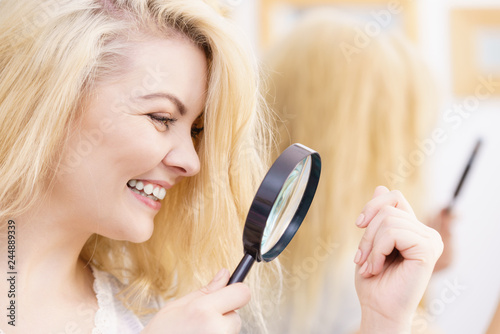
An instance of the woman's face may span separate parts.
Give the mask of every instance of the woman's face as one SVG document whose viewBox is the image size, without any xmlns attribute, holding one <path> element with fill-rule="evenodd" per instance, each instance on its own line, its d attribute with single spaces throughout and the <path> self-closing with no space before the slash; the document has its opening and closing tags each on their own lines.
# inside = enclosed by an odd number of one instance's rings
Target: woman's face
<svg viewBox="0 0 500 334">
<path fill-rule="evenodd" d="M 114 239 L 141 242 L 149 239 L 153 230 L 153 219 L 160 208 L 166 192 L 183 178 L 195 175 L 199 171 L 200 163 L 193 145 L 193 137 L 201 128 L 200 117 L 205 104 L 207 85 L 207 63 L 204 53 L 190 41 L 180 36 L 169 39 L 150 39 L 135 43 L 128 55 L 130 59 L 124 65 L 125 74 L 100 82 L 85 107 L 85 111 L 81 121 L 70 137 L 51 197 L 58 213 L 63 214 L 74 227 L 93 233 L 97 233 Z"/>
</svg>

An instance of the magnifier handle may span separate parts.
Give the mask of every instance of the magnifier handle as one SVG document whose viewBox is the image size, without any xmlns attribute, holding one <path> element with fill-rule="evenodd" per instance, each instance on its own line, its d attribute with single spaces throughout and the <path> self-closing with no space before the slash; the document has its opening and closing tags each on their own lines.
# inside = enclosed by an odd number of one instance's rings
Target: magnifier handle
<svg viewBox="0 0 500 334">
<path fill-rule="evenodd" d="M 230 278 L 228 285 L 239 282 L 243 282 L 243 281 L 247 275 L 252 266 L 255 261 L 255 258 L 251 255 L 247 253 L 246 252 L 244 256 Z"/>
</svg>

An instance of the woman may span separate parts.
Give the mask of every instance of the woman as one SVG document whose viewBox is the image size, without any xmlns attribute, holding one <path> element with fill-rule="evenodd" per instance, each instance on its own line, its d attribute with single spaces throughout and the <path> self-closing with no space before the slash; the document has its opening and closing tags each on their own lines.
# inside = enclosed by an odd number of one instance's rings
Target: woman
<svg viewBox="0 0 500 334">
<path fill-rule="evenodd" d="M 241 254 L 241 229 L 250 202 L 267 164 L 267 142 L 266 117 L 260 106 L 252 60 L 227 22 L 204 2 L 195 0 L 123 0 L 35 1 L 1 0 L 0 6 L 0 161 L 2 237 L 1 248 L 7 252 L 13 225 L 16 241 L 14 270 L 2 263 L 4 273 L 15 271 L 15 298 L 2 294 L 2 305 L 15 303 L 14 324 L 0 323 L 1 328 L 10 333 L 80 332 L 85 333 L 238 333 L 242 325 L 237 310 L 248 304 L 244 318 L 258 328 L 255 333 L 266 333 L 261 310 L 260 267 L 255 267 L 246 283 L 226 286 L 230 273 L 224 268 L 234 268 Z M 395 274 L 389 277 L 380 272 L 381 246 L 394 247 L 394 239 L 367 245 L 360 263 L 375 263 L 359 278 L 366 309 L 366 327 L 376 323 L 381 330 L 402 330 L 412 312 L 412 306 L 428 279 L 430 267 L 440 249 L 439 237 L 426 229 L 424 239 L 414 232 L 396 239 L 416 241 L 426 265 L 414 267 L 411 261 L 402 261 L 418 282 L 392 289 L 408 297 L 397 312 L 383 299 L 373 297 L 371 273 L 379 279 L 398 279 Z M 399 194 L 379 189 L 376 198 L 366 206 L 362 226 L 373 232 L 387 227 L 380 208 L 405 201 Z M 405 225 L 416 225 L 409 206 L 405 205 L 397 211 L 406 216 Z M 1 280 L 0 289 L 7 291 L 11 288 L 5 280 Z M 373 301 L 381 302 L 382 307 L 374 313 Z"/>
<path fill-rule="evenodd" d="M 117 290 L 126 305 L 140 315 L 156 305 L 148 301 L 158 294 L 166 300 L 184 295 L 207 283 L 220 268 L 232 268 L 239 259 L 241 251 L 241 225 L 248 206 L 265 165 L 266 129 L 262 126 L 251 59 L 232 33 L 229 24 L 212 8 L 200 1 L 1 1 L 1 138 L 2 222 L 15 221 L 18 237 L 17 258 L 18 323 L 14 329 L 19 333 L 60 331 L 73 322 L 86 333 L 94 326 L 92 314 L 103 308 L 92 287 L 93 276 L 110 273 L 121 282 Z M 227 287 L 233 304 L 219 326 L 237 328 L 239 320 L 233 310 L 247 303 L 249 290 L 244 286 Z M 123 311 L 122 319 L 130 320 L 130 327 L 138 330 L 141 326 L 132 315 Z M 252 166 L 237 163 L 243 158 L 253 160 Z M 217 188 L 217 201 L 211 194 Z M 128 333 L 121 326 L 119 333 Z"/>
<path fill-rule="evenodd" d="M 311 328 L 313 333 L 353 333 L 359 328 L 360 312 L 352 279 L 352 254 L 356 253 L 361 231 L 351 224 L 377 184 L 384 184 L 402 190 L 419 212 L 422 189 L 420 161 L 401 172 L 401 163 L 419 149 L 418 142 L 425 138 L 432 123 L 435 97 L 430 76 L 418 54 L 402 36 L 385 31 L 359 44 L 359 35 L 365 23 L 335 11 L 322 9 L 305 14 L 286 36 L 272 47 L 265 58 L 267 97 L 270 106 L 276 111 L 282 149 L 292 142 L 299 142 L 314 148 L 322 155 L 323 169 L 317 194 L 303 226 L 282 257 L 282 261 L 290 276 L 285 280 L 283 308 L 279 328 L 286 333 L 302 333 Z"/>
</svg>

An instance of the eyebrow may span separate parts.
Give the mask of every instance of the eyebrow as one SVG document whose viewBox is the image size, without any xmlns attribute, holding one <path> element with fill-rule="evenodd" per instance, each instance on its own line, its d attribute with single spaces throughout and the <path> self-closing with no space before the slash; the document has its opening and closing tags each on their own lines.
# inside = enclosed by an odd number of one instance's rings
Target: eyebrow
<svg viewBox="0 0 500 334">
<path fill-rule="evenodd" d="M 175 104 L 181 115 L 181 116 L 185 115 L 186 111 L 186 107 L 185 106 L 176 96 L 172 95 L 173 94 L 158 92 L 160 93 L 155 93 L 146 95 L 139 98 L 147 100 L 162 99 L 166 99 L 170 101 L 174 104 Z"/>
</svg>

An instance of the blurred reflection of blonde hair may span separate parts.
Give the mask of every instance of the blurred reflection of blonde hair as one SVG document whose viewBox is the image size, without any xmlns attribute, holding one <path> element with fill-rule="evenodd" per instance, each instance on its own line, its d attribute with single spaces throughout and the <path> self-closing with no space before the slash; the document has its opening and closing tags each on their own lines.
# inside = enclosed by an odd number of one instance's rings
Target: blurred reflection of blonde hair
<svg viewBox="0 0 500 334">
<path fill-rule="evenodd" d="M 320 242 L 336 246 L 328 260 L 316 259 L 319 267 L 293 289 L 285 287 L 285 299 L 292 311 L 290 328 L 303 333 L 309 328 L 323 305 L 319 305 L 323 287 L 327 284 L 340 285 L 332 279 L 338 275 L 327 275 L 327 270 L 334 274 L 344 260 L 352 261 L 361 234 L 353 224 L 364 204 L 371 198 L 374 188 L 381 184 L 402 190 L 413 205 L 418 203 L 421 192 L 421 172 L 418 165 L 410 173 L 400 174 L 401 161 L 417 150 L 417 141 L 425 137 L 436 109 L 430 75 L 415 50 L 402 36 L 386 31 L 372 38 L 362 47 L 359 42 L 362 23 L 332 11 L 310 13 L 279 43 L 275 45 L 265 57 L 265 68 L 268 72 L 266 85 L 268 102 L 277 114 L 282 149 L 294 142 L 299 142 L 316 150 L 321 154 L 323 167 L 318 191 L 303 226 L 283 256 L 282 261 L 293 277 L 296 266 L 300 266 L 307 259 L 316 258 L 315 250 Z M 335 302 L 337 291 L 328 299 L 331 304 L 327 312 L 333 312 L 340 301 Z"/>
</svg>

